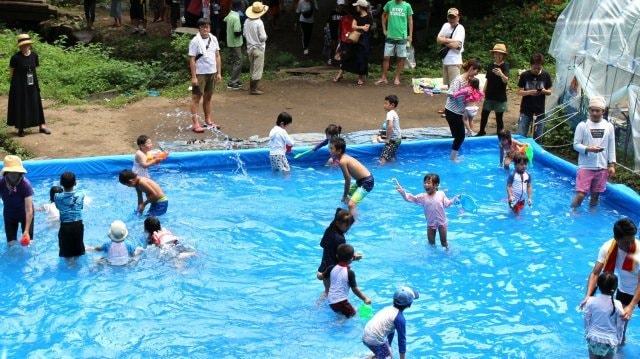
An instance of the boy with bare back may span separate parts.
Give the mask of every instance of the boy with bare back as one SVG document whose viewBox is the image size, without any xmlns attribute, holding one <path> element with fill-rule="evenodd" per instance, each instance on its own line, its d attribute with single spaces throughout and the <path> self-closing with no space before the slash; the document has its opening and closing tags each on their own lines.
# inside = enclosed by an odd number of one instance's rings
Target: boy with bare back
<svg viewBox="0 0 640 359">
<path fill-rule="evenodd" d="M 330 154 L 334 160 L 341 168 L 345 181 L 342 202 L 347 203 L 351 214 L 356 214 L 355 208 L 358 203 L 374 188 L 374 178 L 367 168 L 354 158 L 345 154 L 346 146 L 345 139 L 338 137 L 334 137 L 330 143 Z M 351 182 L 352 177 L 357 181 L 352 186 Z"/>
<path fill-rule="evenodd" d="M 142 215 L 147 204 L 151 205 L 147 213 L 150 216 L 158 216 L 166 213 L 168 206 L 168 200 L 160 187 L 156 182 L 149 178 L 141 177 L 130 170 L 122 170 L 119 174 L 119 182 L 124 185 L 129 187 L 133 187 L 136 189 L 138 200 L 138 215 Z M 146 196 L 146 200 L 143 201 L 143 192 Z"/>
</svg>

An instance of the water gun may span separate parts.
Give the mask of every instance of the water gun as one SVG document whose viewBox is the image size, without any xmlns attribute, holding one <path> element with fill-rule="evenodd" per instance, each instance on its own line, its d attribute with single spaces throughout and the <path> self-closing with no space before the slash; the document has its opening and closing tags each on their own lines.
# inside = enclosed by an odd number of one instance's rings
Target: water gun
<svg viewBox="0 0 640 359">
<path fill-rule="evenodd" d="M 169 154 L 170 153 L 165 151 L 159 150 L 152 150 L 147 153 L 147 160 L 151 161 L 149 160 L 155 159 L 161 161 L 166 159 Z M 157 162 L 156 165 L 158 164 Z"/>
<path fill-rule="evenodd" d="M 299 153 L 294 156 L 294 159 L 296 159 L 305 155 L 309 153 L 313 152 L 313 149 L 308 149 L 310 150 L 307 150 L 303 152 Z"/>
<path fill-rule="evenodd" d="M 529 163 L 532 169 L 533 167 L 533 151 L 531 146 L 528 145 L 530 144 L 525 144 L 517 151 L 520 153 L 525 153 L 526 157 L 527 156 Z"/>
</svg>

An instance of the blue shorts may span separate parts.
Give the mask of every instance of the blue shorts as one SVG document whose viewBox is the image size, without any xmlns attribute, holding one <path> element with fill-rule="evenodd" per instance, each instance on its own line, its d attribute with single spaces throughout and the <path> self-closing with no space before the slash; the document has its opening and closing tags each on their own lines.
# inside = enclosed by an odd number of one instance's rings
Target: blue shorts
<svg viewBox="0 0 640 359">
<path fill-rule="evenodd" d="M 166 213 L 168 208 L 168 199 L 165 197 L 163 197 L 151 204 L 149 209 L 147 213 L 148 216 L 157 216 L 162 215 Z"/>
<path fill-rule="evenodd" d="M 407 58 L 407 46 L 406 48 L 407 40 L 405 39 L 386 39 L 385 42 L 384 53 L 384 57 L 389 57 L 394 56 L 402 58 Z"/>
<path fill-rule="evenodd" d="M 388 359 L 392 357 L 389 345 L 387 343 L 380 345 L 375 345 L 367 344 L 366 342 L 362 342 L 374 353 L 376 359 Z"/>
</svg>

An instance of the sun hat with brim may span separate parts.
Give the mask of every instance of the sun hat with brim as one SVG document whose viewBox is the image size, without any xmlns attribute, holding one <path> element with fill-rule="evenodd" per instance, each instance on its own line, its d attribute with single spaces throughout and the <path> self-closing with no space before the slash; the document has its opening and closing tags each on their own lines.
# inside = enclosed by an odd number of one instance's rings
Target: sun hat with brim
<svg viewBox="0 0 640 359">
<path fill-rule="evenodd" d="M 494 46 L 492 50 L 490 50 L 490 53 L 496 52 L 504 54 L 508 54 L 507 49 L 505 45 L 500 43 L 495 45 Z"/>
<path fill-rule="evenodd" d="M 112 241 L 117 242 L 121 242 L 125 240 L 128 235 L 128 231 L 124 222 L 117 220 L 111 224 L 111 225 L 110 229 L 108 233 L 108 236 Z"/>
<path fill-rule="evenodd" d="M 419 293 L 416 291 L 408 287 L 402 287 L 397 290 L 394 294 L 393 300 L 395 304 L 402 306 L 406 306 L 412 304 L 413 300 L 419 298 Z"/>
<path fill-rule="evenodd" d="M 18 43 L 17 46 L 20 47 L 24 45 L 33 44 L 33 42 L 30 38 L 30 35 L 28 34 L 21 34 L 17 36 Z"/>
<path fill-rule="evenodd" d="M 359 6 L 363 8 L 367 8 L 369 5 L 369 3 L 365 0 L 357 0 L 354 4 L 353 2 L 353 6 Z"/>
<path fill-rule="evenodd" d="M 257 19 L 264 15 L 267 11 L 268 11 L 269 7 L 261 2 L 254 2 L 251 7 L 247 8 L 245 12 L 247 16 L 251 19 Z"/>
<path fill-rule="evenodd" d="M 17 156 L 13 155 L 8 155 L 4 157 L 3 166 L 2 170 L 0 172 L 0 176 L 7 172 L 20 173 L 27 173 L 26 169 L 23 167 L 21 159 Z"/>
</svg>

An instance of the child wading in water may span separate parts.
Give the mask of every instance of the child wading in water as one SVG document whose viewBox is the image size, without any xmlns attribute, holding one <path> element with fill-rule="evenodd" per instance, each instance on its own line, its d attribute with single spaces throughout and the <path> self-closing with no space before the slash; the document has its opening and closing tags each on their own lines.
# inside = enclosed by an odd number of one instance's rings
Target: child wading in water
<svg viewBox="0 0 640 359">
<path fill-rule="evenodd" d="M 497 134 L 499 142 L 500 152 L 500 166 L 503 166 L 505 170 L 509 170 L 510 165 L 514 158 L 516 154 L 520 152 L 522 148 L 527 145 L 512 138 L 510 130 L 502 129 Z"/>
<path fill-rule="evenodd" d="M 464 96 L 465 110 L 463 114 L 463 120 L 466 130 L 466 136 L 469 137 L 474 135 L 473 130 L 473 119 L 479 110 L 478 103 L 484 98 L 484 94 L 479 87 L 479 80 L 474 77 L 468 80 L 468 86 L 454 93 L 454 97 Z"/>
<path fill-rule="evenodd" d="M 517 153 L 514 158 L 515 171 L 509 175 L 507 182 L 507 190 L 509 206 L 517 216 L 524 207 L 525 201 L 525 192 L 527 199 L 527 203 L 530 207 L 532 204 L 532 180 L 530 174 L 526 169 L 529 161 L 525 154 L 521 153 Z"/>
<path fill-rule="evenodd" d="M 338 137 L 331 140 L 330 145 L 330 153 L 334 161 L 338 162 L 342 171 L 345 181 L 342 202 L 347 203 L 351 213 L 355 215 L 356 211 L 356 205 L 374 188 L 374 179 L 368 169 L 357 160 L 349 155 L 345 154 L 346 148 L 346 144 L 343 138 Z M 352 186 L 351 181 L 352 177 L 356 180 L 356 184 Z"/>
<path fill-rule="evenodd" d="M 341 208 L 337 208 L 333 221 L 332 221 L 325 231 L 320 244 L 323 249 L 322 260 L 317 272 L 317 279 L 322 280 L 323 278 L 322 273 L 330 266 L 338 263 L 337 254 L 337 247 L 346 243 L 345 234 L 351 227 L 355 221 L 353 215 L 348 211 Z M 362 258 L 361 253 L 356 253 L 353 258 L 353 260 L 358 260 Z M 329 290 L 327 285 L 323 297 L 327 295 Z"/>
<path fill-rule="evenodd" d="M 291 115 L 286 112 L 282 112 L 277 116 L 276 124 L 270 132 L 269 137 L 270 155 L 269 153 L 270 163 L 273 171 L 280 171 L 287 175 L 290 171 L 290 167 L 286 155 L 294 144 L 294 141 L 289 136 L 286 129 L 293 121 Z"/>
<path fill-rule="evenodd" d="M 425 218 L 427 222 L 427 237 L 430 245 L 435 246 L 435 242 L 436 230 L 439 234 L 441 246 L 449 250 L 447 238 L 447 217 L 444 209 L 451 206 L 455 201 L 456 197 L 448 199 L 444 192 L 439 190 L 440 179 L 437 174 L 426 174 L 423 180 L 423 185 L 426 193 L 421 194 L 414 196 L 404 190 L 396 180 L 397 189 L 405 201 L 417 204 L 423 207 Z"/>
<path fill-rule="evenodd" d="M 137 138 L 138 151 L 136 151 L 132 171 L 140 177 L 150 178 L 147 168 L 153 165 L 157 165 L 165 159 L 167 154 L 162 151 L 156 150 L 153 149 L 153 142 L 147 135 L 142 135 Z"/>
<path fill-rule="evenodd" d="M 387 160 L 394 162 L 397 151 L 401 143 L 402 138 L 399 117 L 396 111 L 399 101 L 396 95 L 387 95 L 384 100 L 384 108 L 386 112 L 385 122 L 383 124 L 383 128 L 385 136 L 385 145 L 380 157 L 380 164 L 382 165 L 386 164 Z"/>
<path fill-rule="evenodd" d="M 584 306 L 584 317 L 585 337 L 589 351 L 589 358 L 613 358 L 624 337 L 625 322 L 622 318 L 623 312 L 623 308 L 622 303 L 618 300 L 614 299 L 614 293 L 618 285 L 618 280 L 615 274 L 608 272 L 604 272 L 599 275 L 597 282 L 597 286 L 601 293 L 599 296 L 590 297 Z"/>
</svg>

